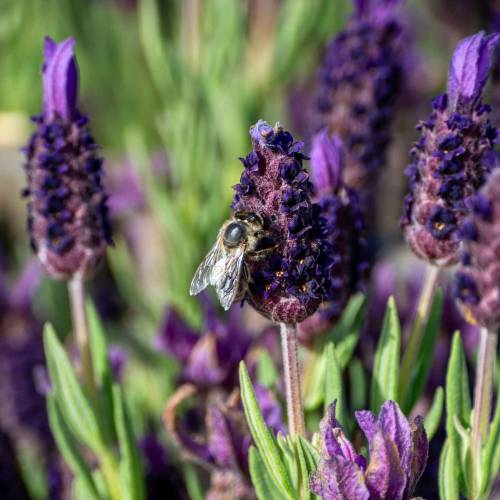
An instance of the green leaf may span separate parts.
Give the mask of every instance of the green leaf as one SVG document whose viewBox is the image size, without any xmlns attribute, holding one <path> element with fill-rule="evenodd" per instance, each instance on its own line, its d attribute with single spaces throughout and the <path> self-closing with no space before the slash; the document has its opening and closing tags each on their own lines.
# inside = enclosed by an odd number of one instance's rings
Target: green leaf
<svg viewBox="0 0 500 500">
<path fill-rule="evenodd" d="M 78 449 L 78 445 L 68 429 L 62 418 L 53 395 L 49 394 L 47 397 L 47 408 L 50 427 L 58 448 L 65 461 L 75 476 L 81 481 L 82 487 L 88 499 L 98 499 L 99 497 L 96 486 L 95 486 L 90 469 L 85 460 Z"/>
<path fill-rule="evenodd" d="M 315 351 L 311 351 L 308 355 L 314 357 L 314 362 L 312 368 L 312 373 L 308 374 L 309 385 L 306 391 L 304 401 L 304 406 L 307 411 L 311 411 L 321 406 L 324 400 L 325 381 L 326 361 L 326 351 L 325 348 L 320 355 Z M 311 363 L 311 359 L 307 359 L 307 363 Z"/>
<path fill-rule="evenodd" d="M 286 498 L 295 499 L 295 494 L 291 482 L 280 456 L 276 441 L 272 433 L 266 426 L 259 407 L 251 381 L 244 363 L 245 362 L 241 362 L 239 372 L 240 380 L 241 396 L 246 418 L 254 441 L 259 451 L 264 464 L 271 478 L 277 487 Z"/>
<path fill-rule="evenodd" d="M 482 467 L 481 492 L 485 497 L 489 491 L 492 482 L 497 473 L 500 468 L 500 396 L 498 393 L 495 412 L 490 426 L 490 430 L 483 451 Z"/>
<path fill-rule="evenodd" d="M 252 483 L 255 489 L 256 494 L 259 500 L 267 500 L 274 499 L 278 500 L 287 499 L 280 492 L 274 484 L 269 475 L 258 450 L 252 445 L 249 450 L 249 466 Z"/>
<path fill-rule="evenodd" d="M 279 375 L 273 360 L 271 356 L 268 351 L 261 349 L 258 354 L 257 371 L 257 378 L 258 382 L 266 387 L 271 387 L 276 384 L 279 378 Z"/>
<path fill-rule="evenodd" d="M 465 357 L 459 332 L 455 332 L 452 343 L 451 352 L 449 359 L 446 380 L 446 430 L 450 445 L 449 455 L 458 466 L 462 463 L 463 448 L 464 444 L 455 424 L 455 417 L 463 428 L 468 428 L 471 410 L 468 379 Z M 462 491 L 466 489 L 464 472 L 459 466 L 459 478 Z"/>
<path fill-rule="evenodd" d="M 350 394 L 351 410 L 360 410 L 365 407 L 367 388 L 367 384 L 365 372 L 362 363 L 358 358 L 354 358 L 349 365 Z"/>
<path fill-rule="evenodd" d="M 117 432 L 120 451 L 120 472 L 122 492 L 124 498 L 132 500 L 140 500 L 145 498 L 144 476 L 142 466 L 137 447 L 126 410 L 121 389 L 119 385 L 113 385 L 113 392 L 115 423 Z"/>
<path fill-rule="evenodd" d="M 391 296 L 388 301 L 381 333 L 375 355 L 371 389 L 371 408 L 374 413 L 378 413 L 380 407 L 385 401 L 390 400 L 397 401 L 397 395 L 399 376 L 400 340 L 400 325 L 395 300 Z"/>
<path fill-rule="evenodd" d="M 102 442 L 96 417 L 89 402 L 80 386 L 72 366 L 66 353 L 50 324 L 46 324 L 44 331 L 44 347 L 50 378 L 53 385 L 55 398 L 60 409 L 64 420 L 70 429 L 81 442 L 86 444 L 98 454 L 102 446 Z"/>
<path fill-rule="evenodd" d="M 438 475 L 440 500 L 459 500 L 459 491 L 457 470 L 457 465 L 453 452 L 452 454 L 449 440 L 447 439 L 443 447 L 440 458 Z"/>
<path fill-rule="evenodd" d="M 438 387 L 435 392 L 433 402 L 431 407 L 427 415 L 424 420 L 424 426 L 429 441 L 431 440 L 438 428 L 440 423 L 442 414 L 444 399 L 444 391 L 442 387 Z"/>
<path fill-rule="evenodd" d="M 333 401 L 336 400 L 336 412 L 337 418 L 346 430 L 349 428 L 345 402 L 341 368 L 337 359 L 335 349 L 333 343 L 328 343 L 325 349 L 326 353 L 325 389 L 325 400 L 324 411 L 327 412 L 328 408 Z"/>
<path fill-rule="evenodd" d="M 332 341 L 337 344 L 346 337 L 353 331 L 359 331 L 364 320 L 366 301 L 366 297 L 361 294 L 355 294 L 349 301 L 342 314 L 340 319 L 331 332 L 327 334 L 326 341 Z"/>
<path fill-rule="evenodd" d="M 442 317 L 443 305 L 443 290 L 439 287 L 435 293 L 433 303 L 429 315 L 421 345 L 413 378 L 407 393 L 407 397 L 404 406 L 405 413 L 409 413 L 421 395 L 425 387 L 434 357 L 434 351 L 439 332 Z"/>
<path fill-rule="evenodd" d="M 96 309 L 90 299 L 87 303 L 88 324 L 94 376 L 97 385 L 99 389 L 99 421 L 101 425 L 103 437 L 107 444 L 111 445 L 116 440 L 113 417 L 112 374 L 108 356 L 107 344 L 104 330 Z"/>
</svg>

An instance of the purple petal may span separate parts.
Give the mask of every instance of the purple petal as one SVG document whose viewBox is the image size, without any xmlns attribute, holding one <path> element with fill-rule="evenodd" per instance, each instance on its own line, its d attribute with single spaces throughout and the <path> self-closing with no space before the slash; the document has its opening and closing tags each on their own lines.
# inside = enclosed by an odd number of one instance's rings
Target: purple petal
<svg viewBox="0 0 500 500">
<path fill-rule="evenodd" d="M 358 423 L 361 429 L 365 435 L 369 443 L 373 440 L 374 437 L 377 430 L 377 419 L 373 413 L 367 410 L 357 411 L 356 410 L 355 415 Z"/>
<path fill-rule="evenodd" d="M 218 465 L 224 468 L 236 468 L 236 458 L 230 431 L 225 418 L 220 408 L 216 405 L 210 405 L 207 410 L 208 446 L 211 454 Z"/>
<path fill-rule="evenodd" d="M 57 116 L 65 120 L 70 120 L 73 116 L 76 106 L 78 79 L 76 63 L 74 55 L 75 39 L 69 38 L 58 44 L 48 37 L 46 37 L 44 45 L 43 85 L 44 93 L 44 112 L 46 120 L 50 121 Z"/>
<path fill-rule="evenodd" d="M 311 171 L 313 182 L 318 194 L 326 193 L 330 193 L 337 190 L 340 186 L 345 162 L 345 157 L 340 137 L 336 134 L 330 139 L 326 128 L 314 136 L 311 154 Z"/>
<path fill-rule="evenodd" d="M 370 443 L 370 462 L 366 471 L 365 476 L 367 486 L 370 492 L 370 500 L 402 500 L 406 484 L 406 479 L 399 462 L 399 455 L 395 444 L 390 438 L 381 431 L 377 431 Z"/>
<path fill-rule="evenodd" d="M 222 366 L 217 353 L 217 341 L 215 336 L 209 334 L 201 337 L 192 350 L 183 373 L 185 379 L 196 384 L 207 385 L 219 384 L 227 377 L 227 370 Z"/>
<path fill-rule="evenodd" d="M 32 259 L 26 266 L 21 276 L 15 284 L 10 296 L 10 300 L 13 307 L 24 309 L 31 308 L 33 298 L 40 283 L 42 276 L 42 269 L 37 259 Z"/>
<path fill-rule="evenodd" d="M 180 362 L 185 363 L 188 359 L 195 345 L 200 338 L 193 329 L 191 329 L 174 309 L 167 308 L 164 317 L 163 323 L 159 333 L 155 339 L 154 344 L 157 349 L 172 356 Z"/>
<path fill-rule="evenodd" d="M 276 434 L 280 433 L 284 435 L 286 434 L 286 427 L 284 423 L 281 407 L 271 391 L 265 387 L 259 384 L 255 384 L 254 386 L 256 397 L 266 425 L 271 428 L 274 432 Z"/>
<path fill-rule="evenodd" d="M 451 110 L 455 110 L 458 104 L 463 102 L 463 104 L 472 103 L 479 99 L 484 86 L 487 79 L 490 66 L 492 50 L 498 41 L 500 34 L 485 35 L 484 31 L 476 34 L 466 38 L 459 43 L 453 55 L 448 72 L 448 89 L 449 105 Z"/>
<path fill-rule="evenodd" d="M 401 467 L 406 477 L 410 477 L 411 473 L 411 467 L 413 446 L 412 435 L 410 425 L 407 419 L 401 411 L 396 402 L 388 401 L 383 404 L 380 412 L 378 421 L 379 427 L 395 444 L 398 451 Z"/>
<path fill-rule="evenodd" d="M 110 345 L 108 353 L 108 357 L 111 368 L 111 370 L 114 381 L 121 382 L 124 369 L 126 365 L 128 356 L 125 350 L 121 347 L 117 345 Z"/>
<path fill-rule="evenodd" d="M 311 475 L 310 484 L 310 488 L 313 493 L 320 496 L 325 500 L 366 500 L 371 497 L 365 483 L 362 471 L 355 463 L 340 459 L 332 458 L 327 460 L 321 459 L 317 470 Z"/>
<path fill-rule="evenodd" d="M 426 433 L 423 424 L 423 418 L 419 416 L 415 418 L 414 422 L 411 426 L 412 432 L 413 450 L 410 475 L 407 478 L 407 486 L 405 494 L 405 498 L 409 498 L 413 495 L 413 491 L 425 468 L 428 456 L 428 451 L 429 445 Z"/>
</svg>

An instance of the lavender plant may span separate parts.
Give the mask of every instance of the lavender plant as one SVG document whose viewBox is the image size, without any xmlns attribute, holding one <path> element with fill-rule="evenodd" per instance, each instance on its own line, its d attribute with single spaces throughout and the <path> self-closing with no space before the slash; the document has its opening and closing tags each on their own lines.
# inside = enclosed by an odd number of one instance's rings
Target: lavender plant
<svg viewBox="0 0 500 500">
<path fill-rule="evenodd" d="M 101 183 L 102 160 L 96 154 L 97 147 L 88 129 L 88 119 L 76 110 L 78 79 L 73 39 L 68 39 L 58 44 L 46 37 L 44 48 L 43 82 L 44 94 L 43 113 L 34 119 L 37 127 L 26 148 L 28 188 L 23 193 L 28 199 L 28 225 L 32 246 L 47 273 L 54 279 L 68 279 L 75 336 L 77 340 L 83 383 L 79 382 L 68 356 L 50 325 L 46 326 L 44 336 L 45 351 L 52 390 L 47 397 L 50 426 L 59 449 L 76 477 L 73 490 L 77 498 L 99 498 L 104 494 L 110 498 L 142 498 L 144 489 L 140 463 L 128 420 L 120 387 L 112 384 L 111 372 L 102 328 L 94 311 L 88 320 L 83 279 L 94 270 L 112 239 L 107 215 L 106 194 Z M 78 448 L 84 444 L 97 458 L 99 465 L 95 473 Z M 115 447 L 116 439 L 119 443 L 120 455 L 116 454 Z M 95 474 L 100 475 L 103 482 L 96 481 Z"/>
</svg>

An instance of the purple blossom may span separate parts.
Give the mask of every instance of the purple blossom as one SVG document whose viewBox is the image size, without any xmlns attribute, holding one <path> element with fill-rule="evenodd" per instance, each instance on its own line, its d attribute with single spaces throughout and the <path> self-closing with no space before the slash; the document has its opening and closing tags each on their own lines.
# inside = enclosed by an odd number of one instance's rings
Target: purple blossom
<svg viewBox="0 0 500 500">
<path fill-rule="evenodd" d="M 251 344 L 251 336 L 242 326 L 241 312 L 237 309 L 230 310 L 224 322 L 218 315 L 212 302 L 204 296 L 204 323 L 203 330 L 199 332 L 187 325 L 175 310 L 170 308 L 166 310 L 164 320 L 159 333 L 155 340 L 156 349 L 172 356 L 182 364 L 181 380 L 207 389 L 217 386 L 224 386 L 229 389 L 234 388 L 238 380 L 237 371 L 239 362 L 246 356 Z"/>
<path fill-rule="evenodd" d="M 473 212 L 467 222 L 474 231 L 469 232 L 464 245 L 464 253 L 460 270 L 456 275 L 454 286 L 455 295 L 466 319 L 494 331 L 500 327 L 500 288 L 498 284 L 500 272 L 500 171 L 497 167 L 490 175 L 487 181 L 475 197 L 473 204 Z"/>
<path fill-rule="evenodd" d="M 330 42 L 319 76 L 319 88 L 318 107 L 320 126 L 327 127 L 329 134 L 339 134 L 346 145 L 346 166 L 345 181 L 350 186 L 363 189 L 372 190 L 377 171 L 385 162 L 385 153 L 390 137 L 390 126 L 395 104 L 401 92 L 403 75 L 403 57 L 407 43 L 398 14 L 399 0 L 365 0 L 354 1 L 355 11 L 346 28 Z"/>
<path fill-rule="evenodd" d="M 127 363 L 127 353 L 121 346 L 117 345 L 110 345 L 108 352 L 108 357 L 110 365 L 113 378 L 116 382 L 120 383 L 122 381 L 123 373 Z"/>
<path fill-rule="evenodd" d="M 421 137 L 411 151 L 412 161 L 406 171 L 409 181 L 409 193 L 405 199 L 404 213 L 401 222 L 407 241 L 416 255 L 435 264 L 444 266 L 456 263 L 461 245 L 461 230 L 465 218 L 469 212 L 470 198 L 481 185 L 490 168 L 488 157 L 491 153 L 497 134 L 496 128 L 492 126 L 488 118 L 490 107 L 481 103 L 481 95 L 489 69 L 491 52 L 498 39 L 497 35 L 487 36 L 482 32 L 460 42 L 453 56 L 448 77 L 448 94 L 443 94 L 434 100 L 432 113 L 428 121 L 420 124 Z"/>
<path fill-rule="evenodd" d="M 44 97 L 43 114 L 33 118 L 37 128 L 25 149 L 27 161 L 25 167 L 29 186 L 22 193 L 28 200 L 28 226 L 32 246 L 46 270 L 54 278 L 68 278 L 76 272 L 86 274 L 92 271 L 104 253 L 107 245 L 111 242 L 111 232 L 108 219 L 107 196 L 102 185 L 102 159 L 97 156 L 97 146 L 88 129 L 88 119 L 76 110 L 78 80 L 74 50 L 75 41 L 70 38 L 58 44 L 46 37 L 44 49 L 43 81 Z"/>
<path fill-rule="evenodd" d="M 417 417 L 413 422 L 409 422 L 400 410 L 397 404 L 388 400 L 382 407 L 378 418 L 369 411 L 356 412 L 356 417 L 359 425 L 366 437 L 369 447 L 370 460 L 368 464 L 362 455 L 358 455 L 335 417 L 335 402 L 332 406 L 320 425 L 321 458 L 317 470 L 311 477 L 311 491 L 327 500 L 342 498 L 389 500 L 405 500 L 410 498 L 426 464 L 428 451 L 428 444 L 421 417 Z"/>
<path fill-rule="evenodd" d="M 294 142 L 292 135 L 278 124 L 274 128 L 260 119 L 251 129 L 253 151 L 243 160 L 244 168 L 240 184 L 236 185 L 232 208 L 236 211 L 246 211 L 259 214 L 264 220 L 273 242 L 273 251 L 268 257 L 257 262 L 246 262 L 250 279 L 249 288 L 246 298 L 253 307 L 265 316 L 277 322 L 294 323 L 302 321 L 314 312 L 325 297 L 330 264 L 329 247 L 324 238 L 324 221 L 319 215 L 320 207 L 311 202 L 311 184 L 302 164 L 304 157 L 301 153 L 302 143 Z"/>
<path fill-rule="evenodd" d="M 341 140 L 336 134 L 330 139 L 324 129 L 314 137 L 311 158 L 311 170 L 317 202 L 321 209 L 321 215 L 325 220 L 325 235 L 331 249 L 330 255 L 332 262 L 327 288 L 328 292 L 326 299 L 317 312 L 303 322 L 299 334 L 302 342 L 309 343 L 312 337 L 329 329 L 340 316 L 351 295 L 362 289 L 369 268 L 365 218 L 358 194 L 355 189 L 349 187 L 344 183 L 345 155 Z"/>
</svg>

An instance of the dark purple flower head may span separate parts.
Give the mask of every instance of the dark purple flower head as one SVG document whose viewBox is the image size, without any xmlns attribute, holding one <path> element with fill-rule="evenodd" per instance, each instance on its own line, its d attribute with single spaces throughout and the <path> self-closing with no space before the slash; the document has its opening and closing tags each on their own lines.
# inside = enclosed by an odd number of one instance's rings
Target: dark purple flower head
<svg viewBox="0 0 500 500">
<path fill-rule="evenodd" d="M 461 267 L 455 278 L 454 292 L 466 320 L 495 331 L 500 327 L 500 182 L 500 169 L 496 168 L 490 175 L 487 181 L 475 197 L 473 205 L 473 212 L 467 222 L 474 230 L 469 233 L 464 244 L 464 256 Z"/>
<path fill-rule="evenodd" d="M 329 246 L 324 237 L 324 221 L 320 216 L 320 207 L 311 202 L 312 191 L 309 177 L 302 164 L 304 157 L 301 153 L 302 143 L 294 142 L 290 133 L 278 125 L 273 127 L 261 120 L 251 128 L 253 151 L 243 160 L 244 168 L 240 183 L 235 186 L 235 194 L 232 207 L 235 211 L 245 211 L 258 214 L 263 218 L 274 245 L 273 251 L 263 260 L 246 262 L 250 279 L 246 297 L 252 306 L 265 316 L 276 322 L 294 323 L 302 321 L 316 310 L 325 297 L 330 265 Z"/>
<path fill-rule="evenodd" d="M 346 145 L 346 182 L 349 186 L 371 190 L 378 169 L 385 162 L 385 153 L 390 137 L 389 129 L 395 104 L 402 88 L 403 60 L 406 43 L 404 32 L 397 13 L 401 0 L 360 0 L 354 2 L 356 9 L 346 28 L 330 42 L 319 76 L 319 87 L 318 110 L 321 127 L 327 127 L 329 134 L 339 134 Z"/>
<path fill-rule="evenodd" d="M 77 111 L 76 104 L 78 82 L 74 51 L 74 39 L 67 39 L 58 45 L 48 37 L 45 42 L 43 71 L 44 109 L 41 115 L 33 118 L 37 128 L 25 149 L 27 160 L 25 167 L 29 184 L 22 194 L 28 198 L 28 225 L 32 246 L 46 270 L 53 278 L 66 279 L 77 273 L 87 274 L 94 269 L 111 240 L 111 232 L 108 219 L 107 196 L 102 185 L 102 159 L 97 156 L 97 146 L 88 129 L 88 119 Z"/>
<path fill-rule="evenodd" d="M 235 308 L 231 309 L 224 322 L 220 319 L 212 303 L 203 296 L 204 312 L 204 324 L 203 331 L 199 332 L 187 325 L 175 310 L 170 308 L 166 311 L 164 320 L 159 333 L 155 341 L 156 347 L 163 352 L 172 356 L 182 364 L 181 380 L 207 389 L 216 386 L 224 386 L 230 390 L 235 387 L 238 379 L 237 371 L 239 362 L 246 356 L 251 344 L 251 336 L 242 326 L 241 311 Z"/>
<path fill-rule="evenodd" d="M 309 343 L 312 337 L 329 329 L 340 316 L 351 295 L 362 290 L 369 266 L 366 224 L 363 208 L 356 190 L 347 186 L 344 181 L 345 156 L 341 140 L 336 134 L 330 139 L 324 129 L 314 137 L 311 159 L 311 170 L 317 202 L 321 209 L 321 215 L 325 220 L 325 235 L 331 249 L 330 254 L 332 263 L 327 287 L 328 291 L 327 297 L 316 313 L 304 321 L 300 329 L 301 342 Z"/>
<path fill-rule="evenodd" d="M 368 441 L 370 457 L 368 465 L 361 455 L 357 455 L 352 445 L 346 438 L 335 417 L 335 405 L 322 422 L 320 435 L 322 443 L 321 456 L 317 471 L 311 477 L 311 490 L 326 499 L 344 498 L 392 500 L 406 500 L 412 496 L 415 486 L 423 471 L 427 460 L 428 446 L 422 419 L 418 416 L 412 424 L 404 416 L 395 402 L 387 401 L 382 407 L 378 418 L 369 411 L 356 412 L 356 418 Z"/>
<path fill-rule="evenodd" d="M 412 161 L 406 171 L 409 181 L 409 193 L 405 199 L 404 213 L 401 222 L 407 241 L 416 255 L 437 265 L 444 266 L 456 263 L 461 245 L 461 231 L 465 217 L 469 212 L 471 197 L 484 181 L 485 176 L 491 167 L 488 158 L 492 151 L 497 134 L 496 128 L 492 126 L 488 117 L 490 108 L 481 103 L 481 96 L 489 68 L 491 51 L 498 39 L 497 35 L 486 36 L 483 32 L 461 41 L 453 55 L 448 77 L 448 92 L 433 101 L 433 111 L 428 121 L 420 124 L 421 137 L 411 151 Z"/>
</svg>

